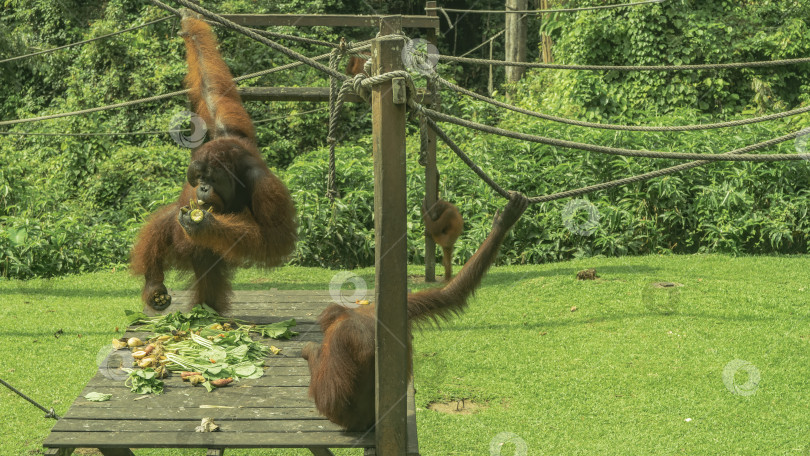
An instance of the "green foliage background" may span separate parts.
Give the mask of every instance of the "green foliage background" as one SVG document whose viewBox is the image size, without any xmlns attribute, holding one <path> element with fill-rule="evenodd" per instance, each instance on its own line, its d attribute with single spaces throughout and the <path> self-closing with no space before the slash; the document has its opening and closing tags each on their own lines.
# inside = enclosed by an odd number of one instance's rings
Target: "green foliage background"
<svg viewBox="0 0 810 456">
<path fill-rule="evenodd" d="M 183 97 L 87 115 L 14 126 L 10 131 L 61 134 L 56 136 L 0 136 L 0 276 L 24 277 L 60 275 L 126 264 L 130 247 L 147 214 L 176 198 L 183 183 L 189 151 L 176 146 L 167 134 L 114 136 L 65 136 L 61 133 L 166 131 L 171 118 L 188 107 Z M 507 242 L 501 262 L 534 263 L 584 256 L 671 252 L 806 253 L 810 228 L 807 218 L 810 162 L 772 164 L 714 164 L 676 175 L 586 196 L 601 216 L 596 231 L 587 237 L 568 230 L 561 219 L 567 200 L 533 206 Z M 733 62 L 810 56 L 810 4 L 786 0 L 757 2 L 669 0 L 659 5 L 555 15 L 545 22 L 530 18 L 530 58 L 537 59 L 540 29 L 553 37 L 555 61 L 562 63 L 640 65 Z M 512 102 L 531 109 L 596 122 L 667 125 L 715 122 L 792 109 L 807 103 L 810 78 L 807 64 L 742 70 L 658 72 L 621 72 L 529 71 L 515 87 L 501 85 L 499 98 L 508 91 Z M 259 140 L 268 163 L 284 179 L 294 195 L 302 228 L 294 263 L 331 267 L 351 267 L 373 265 L 373 199 L 369 108 L 348 105 L 342 118 L 338 165 L 341 199 L 332 204 L 326 197 L 326 110 L 300 115 L 323 105 L 250 102 L 246 106 L 258 126 Z M 74 48 L 0 65 L 0 119 L 13 119 L 77 110 L 180 90 L 186 65 L 175 19 Z M 539 195 L 623 177 L 674 164 L 644 159 L 624 159 L 517 142 L 446 126 L 453 139 L 505 187 Z M 98 36 L 165 16 L 164 12 L 141 2 L 116 0 L 94 5 L 81 1 L 6 0 L 0 13 L 0 59 Z M 442 110 L 469 119 L 531 133 L 604 145 L 660 150 L 718 153 L 808 127 L 807 116 L 729 129 L 686 133 L 628 133 L 570 127 L 510 113 L 445 92 Z M 469 257 L 488 232 L 494 213 L 503 203 L 448 150 L 440 146 L 441 196 L 457 204 L 465 218 L 465 231 L 457 247 L 457 263 Z M 352 1 L 261 1 L 224 0 L 202 2 L 217 12 L 420 13 L 423 2 L 371 3 Z M 288 63 L 286 58 L 245 37 L 218 28 L 222 54 L 236 76 Z M 414 263 L 425 258 L 420 210 L 424 184 L 422 170 L 417 163 L 418 133 L 411 125 L 408 140 L 409 249 Z M 501 29 L 501 22 L 478 15 L 451 15 L 461 32 L 450 31 L 443 20 L 440 52 L 461 54 Z M 309 68 L 303 68 L 249 81 L 242 85 L 325 86 L 328 82 Z M 372 30 L 276 27 L 272 30 L 336 41 L 341 35 L 356 40 L 371 38 Z M 473 89 L 485 87 L 486 66 L 440 66 L 439 73 Z M 598 6 L 606 1 L 551 1 L 552 7 Z M 296 44 L 292 47 L 310 56 L 325 53 L 323 48 Z M 771 150 L 785 154 L 795 152 L 793 141 Z M 499 2 L 487 1 L 476 8 L 502 8 Z"/>
</svg>

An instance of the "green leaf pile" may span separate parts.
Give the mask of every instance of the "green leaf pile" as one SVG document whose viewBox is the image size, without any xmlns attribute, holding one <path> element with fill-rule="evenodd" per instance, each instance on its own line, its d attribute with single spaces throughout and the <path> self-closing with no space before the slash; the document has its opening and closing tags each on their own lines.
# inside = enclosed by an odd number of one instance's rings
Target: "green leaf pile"
<svg viewBox="0 0 810 456">
<path fill-rule="evenodd" d="M 158 378 L 156 372 L 151 368 L 133 370 L 129 375 L 125 383 L 131 388 L 131 391 L 137 394 L 148 394 L 152 393 L 157 394 L 161 394 L 163 391 L 164 384 L 162 380 Z"/>
<path fill-rule="evenodd" d="M 276 339 L 289 339 L 298 334 L 290 329 L 297 324 L 294 319 L 263 325 L 252 325 L 244 321 L 225 318 L 220 316 L 211 308 L 205 305 L 197 305 L 188 313 L 176 312 L 160 316 L 150 317 L 140 312 L 126 312 L 131 324 L 142 324 L 141 330 L 154 332 L 155 336 L 172 335 L 172 339 L 165 341 L 163 347 L 170 362 L 165 365 L 169 371 L 190 371 L 199 372 L 208 381 L 201 383 L 209 392 L 214 388 L 210 381 L 231 377 L 235 382 L 242 378 L 253 379 L 263 376 L 264 359 L 270 350 L 267 346 L 250 338 L 250 332 Z M 134 393 L 162 392 L 162 381 L 158 389 L 153 382 L 158 381 L 152 369 L 134 371 L 128 380 Z M 229 323 L 233 329 L 226 330 L 221 326 L 225 323 Z"/>
</svg>

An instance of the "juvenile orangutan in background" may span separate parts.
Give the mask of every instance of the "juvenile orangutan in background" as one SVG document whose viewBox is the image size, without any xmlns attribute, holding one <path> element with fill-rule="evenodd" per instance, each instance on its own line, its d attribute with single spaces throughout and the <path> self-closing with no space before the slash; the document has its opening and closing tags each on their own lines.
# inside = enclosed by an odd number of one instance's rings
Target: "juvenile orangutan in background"
<svg viewBox="0 0 810 456">
<path fill-rule="evenodd" d="M 436 243 L 442 247 L 443 256 L 442 260 L 445 272 L 445 281 L 449 281 L 452 277 L 452 266 L 454 246 L 463 229 L 463 219 L 457 207 L 451 203 L 440 199 L 428 209 L 423 201 L 423 218 L 427 232 L 433 239 Z"/>
<path fill-rule="evenodd" d="M 188 74 L 185 81 L 190 90 L 189 97 L 196 112 L 206 122 L 211 140 L 193 151 L 187 173 L 187 181 L 177 201 L 155 213 L 141 231 L 132 253 L 132 272 L 144 276 L 143 301 L 157 311 L 169 306 L 171 300 L 164 283 L 164 270 L 170 266 L 194 271 L 193 304 L 206 303 L 220 312 L 227 309 L 231 292 L 232 267 L 253 264 L 269 267 L 277 266 L 293 251 L 296 239 L 295 211 L 288 189 L 268 168 L 258 150 L 254 127 L 242 103 L 232 76 L 217 49 L 217 41 L 210 27 L 191 12 L 184 10 L 180 35 L 184 38 L 187 54 Z"/>
<path fill-rule="evenodd" d="M 302 351 L 302 355 L 308 362 L 311 375 L 309 393 L 321 413 L 335 423 L 351 431 L 361 431 L 373 427 L 375 420 L 375 342 L 376 314 L 374 305 L 352 309 L 332 303 L 322 312 L 318 320 L 324 335 L 322 343 L 309 342 Z M 424 290 L 408 295 L 407 308 L 409 323 L 448 318 L 465 310 L 468 298 L 480 284 L 483 276 L 495 259 L 505 236 L 526 209 L 529 200 L 521 194 L 513 193 L 501 216 L 496 216 L 492 231 L 477 251 L 467 262 L 457 276 L 443 287 Z M 405 340 L 408 345 L 409 371 L 412 370 L 410 324 L 409 333 Z"/>
</svg>

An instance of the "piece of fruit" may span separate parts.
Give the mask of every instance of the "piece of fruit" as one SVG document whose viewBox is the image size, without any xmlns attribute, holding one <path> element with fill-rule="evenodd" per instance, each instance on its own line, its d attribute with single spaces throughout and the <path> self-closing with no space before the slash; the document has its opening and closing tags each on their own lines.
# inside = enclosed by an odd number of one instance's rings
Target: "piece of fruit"
<svg viewBox="0 0 810 456">
<path fill-rule="evenodd" d="M 202 210 L 200 209 L 194 209 L 189 214 L 192 221 L 196 223 L 200 223 L 203 219 L 204 218 L 204 214 Z"/>
<path fill-rule="evenodd" d="M 127 342 L 127 344 L 130 348 L 142 346 L 144 345 L 144 342 L 140 339 L 136 337 L 131 337 Z"/>
<path fill-rule="evenodd" d="M 128 347 L 127 343 L 119 339 L 113 339 L 112 342 L 113 347 L 117 350 L 121 349 L 126 348 Z"/>
</svg>

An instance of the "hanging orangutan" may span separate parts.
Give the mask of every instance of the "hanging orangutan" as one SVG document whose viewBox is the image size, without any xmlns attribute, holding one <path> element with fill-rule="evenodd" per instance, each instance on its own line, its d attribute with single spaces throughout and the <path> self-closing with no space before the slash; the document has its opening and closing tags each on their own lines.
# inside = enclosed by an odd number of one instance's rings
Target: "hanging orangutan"
<svg viewBox="0 0 810 456">
<path fill-rule="evenodd" d="M 217 49 L 217 41 L 210 27 L 191 11 L 184 11 L 180 34 L 185 41 L 188 72 L 185 82 L 190 91 L 189 96 L 192 106 L 208 127 L 210 140 L 192 152 L 186 176 L 187 180 L 177 201 L 152 215 L 140 233 L 132 252 L 132 273 L 145 276 L 142 300 L 154 310 L 163 310 L 171 304 L 171 298 L 164 283 L 164 271 L 170 267 L 192 270 L 194 274 L 192 305 L 204 302 L 220 312 L 228 308 L 233 267 L 254 264 L 269 267 L 280 265 L 294 249 L 296 238 L 295 210 L 288 189 L 268 168 L 258 150 L 254 127 L 242 103 L 232 76 Z"/>
<path fill-rule="evenodd" d="M 454 246 L 463 229 L 463 219 L 457 207 L 451 203 L 444 200 L 439 199 L 430 208 L 426 208 L 426 202 L 423 202 L 423 218 L 427 233 L 432 237 L 436 244 L 441 245 L 443 254 L 442 260 L 445 272 L 445 281 L 449 281 L 452 277 L 452 267 Z"/>
<path fill-rule="evenodd" d="M 369 429 L 375 425 L 375 350 L 376 314 L 374 305 L 355 308 L 349 308 L 332 303 L 319 315 L 318 322 L 324 334 L 322 343 L 309 342 L 302 350 L 302 355 L 308 362 L 311 375 L 309 393 L 319 411 L 330 420 L 349 431 L 360 431 Z M 406 339 L 408 345 L 409 371 L 412 371 L 410 330 L 413 322 L 422 322 L 428 320 L 448 319 L 464 310 L 469 297 L 479 285 L 483 276 L 495 259 L 506 234 L 526 209 L 528 201 L 521 193 L 513 193 L 502 214 L 496 216 L 492 231 L 477 251 L 465 264 L 457 276 L 443 287 L 424 290 L 407 295 L 407 310 L 409 321 L 409 333 Z"/>
</svg>

